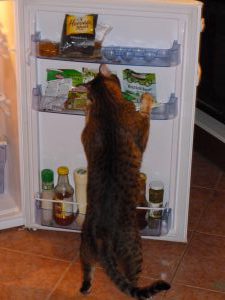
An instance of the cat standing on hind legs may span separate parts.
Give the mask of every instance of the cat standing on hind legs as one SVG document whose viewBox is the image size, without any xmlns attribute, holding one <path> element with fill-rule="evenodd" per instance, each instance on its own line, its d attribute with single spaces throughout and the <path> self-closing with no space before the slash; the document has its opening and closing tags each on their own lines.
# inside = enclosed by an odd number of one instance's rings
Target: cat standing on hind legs
<svg viewBox="0 0 225 300">
<path fill-rule="evenodd" d="M 106 65 L 101 65 L 98 74 L 87 86 L 90 103 L 88 110 L 86 124 L 82 134 L 82 141 L 86 155 L 88 164 L 87 207 L 85 220 L 83 226 L 81 238 L 80 256 L 83 272 L 83 281 L 80 291 L 85 294 L 90 292 L 96 262 L 100 263 L 116 286 L 123 292 L 132 297 L 140 300 L 148 299 L 158 292 L 169 289 L 170 285 L 164 281 L 157 281 L 146 287 L 137 287 L 138 276 L 141 271 L 142 257 L 141 240 L 136 218 L 136 206 L 140 192 L 139 176 L 143 153 L 147 145 L 149 130 L 149 117 L 151 112 L 152 98 L 148 93 L 143 94 L 140 112 L 136 111 L 133 103 L 127 101 L 123 98 L 118 78 L 109 71 Z"/>
</svg>

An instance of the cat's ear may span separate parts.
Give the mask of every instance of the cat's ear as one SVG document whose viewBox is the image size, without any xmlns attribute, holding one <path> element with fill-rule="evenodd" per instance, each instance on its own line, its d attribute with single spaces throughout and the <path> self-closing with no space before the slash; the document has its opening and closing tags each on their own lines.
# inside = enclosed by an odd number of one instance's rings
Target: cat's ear
<svg viewBox="0 0 225 300">
<path fill-rule="evenodd" d="M 111 76 L 111 72 L 106 64 L 101 64 L 99 68 L 99 73 L 105 77 L 110 77 Z"/>
</svg>

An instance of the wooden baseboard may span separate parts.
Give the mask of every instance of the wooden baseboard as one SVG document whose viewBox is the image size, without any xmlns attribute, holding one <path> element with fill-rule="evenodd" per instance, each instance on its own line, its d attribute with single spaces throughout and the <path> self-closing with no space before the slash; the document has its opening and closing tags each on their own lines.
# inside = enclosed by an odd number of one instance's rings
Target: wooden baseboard
<svg viewBox="0 0 225 300">
<path fill-rule="evenodd" d="M 195 125 L 194 138 L 194 150 L 198 152 L 217 165 L 223 170 L 225 171 L 225 143 L 224 143 L 197 125 Z"/>
</svg>

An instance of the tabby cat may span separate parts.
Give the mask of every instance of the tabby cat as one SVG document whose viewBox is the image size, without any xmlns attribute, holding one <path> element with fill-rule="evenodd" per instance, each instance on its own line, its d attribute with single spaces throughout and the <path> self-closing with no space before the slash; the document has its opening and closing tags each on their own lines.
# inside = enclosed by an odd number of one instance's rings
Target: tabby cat
<svg viewBox="0 0 225 300">
<path fill-rule="evenodd" d="M 85 294 L 90 291 L 94 268 L 97 261 L 101 264 L 110 278 L 121 291 L 137 299 L 147 299 L 160 291 L 169 289 L 170 285 L 163 281 L 156 281 L 152 285 L 141 288 L 137 287 L 138 276 L 141 270 L 142 259 L 141 242 L 136 217 L 136 206 L 140 189 L 138 180 L 143 153 L 147 144 L 149 129 L 149 118 L 151 110 L 152 99 L 150 95 L 145 93 L 142 98 L 141 112 L 136 112 L 134 104 L 125 100 L 122 95 L 118 78 L 109 71 L 106 65 L 101 65 L 97 76 L 87 85 L 90 103 L 87 115 L 87 122 L 82 134 L 82 140 L 88 163 L 87 208 L 85 220 L 83 225 L 80 255 L 83 272 L 83 282 L 80 291 Z"/>
</svg>

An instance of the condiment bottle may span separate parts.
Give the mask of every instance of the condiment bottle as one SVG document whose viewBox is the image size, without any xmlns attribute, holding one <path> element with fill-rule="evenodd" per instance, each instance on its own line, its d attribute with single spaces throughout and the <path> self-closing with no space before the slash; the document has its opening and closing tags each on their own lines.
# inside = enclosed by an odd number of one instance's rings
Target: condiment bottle
<svg viewBox="0 0 225 300">
<path fill-rule="evenodd" d="M 146 182 L 147 178 L 146 174 L 141 172 L 139 175 L 139 182 L 140 194 L 139 194 L 137 206 L 142 207 L 148 207 L 148 203 L 146 199 Z M 137 219 L 138 225 L 140 229 L 144 229 L 147 225 L 146 217 L 147 209 L 137 209 Z"/>
<path fill-rule="evenodd" d="M 53 205 L 53 214 L 55 222 L 60 225 L 65 226 L 69 225 L 73 222 L 74 218 L 74 209 L 73 200 L 74 190 L 72 186 L 70 185 L 68 176 L 69 172 L 68 168 L 64 166 L 60 166 L 57 171 L 58 175 L 58 181 L 56 186 L 55 187 L 55 201 L 59 200 L 63 202 L 55 202 Z"/>
<path fill-rule="evenodd" d="M 42 187 L 41 197 L 42 199 L 46 199 L 53 200 L 54 198 L 54 174 L 52 170 L 50 169 L 43 169 L 41 173 Z M 51 225 L 52 223 L 52 209 L 53 207 L 52 202 L 44 201 L 42 201 L 41 204 L 42 211 L 41 218 L 41 224 L 47 226 Z"/>
<path fill-rule="evenodd" d="M 160 181 L 151 181 L 149 185 L 149 203 L 151 208 L 162 208 L 163 206 L 164 184 Z M 152 218 L 156 218 L 158 219 L 162 217 L 162 210 L 150 210 L 150 215 Z"/>
<path fill-rule="evenodd" d="M 79 214 L 76 219 L 76 221 L 78 224 L 78 225 L 82 226 L 85 216 L 86 211 L 87 199 L 87 169 L 83 168 L 79 168 L 74 171 L 75 195 L 76 199 L 76 201 L 78 204 Z"/>
<path fill-rule="evenodd" d="M 54 57 L 59 55 L 59 43 L 57 42 L 52 41 L 48 40 L 40 40 L 37 45 L 38 55 L 43 56 Z"/>
</svg>

